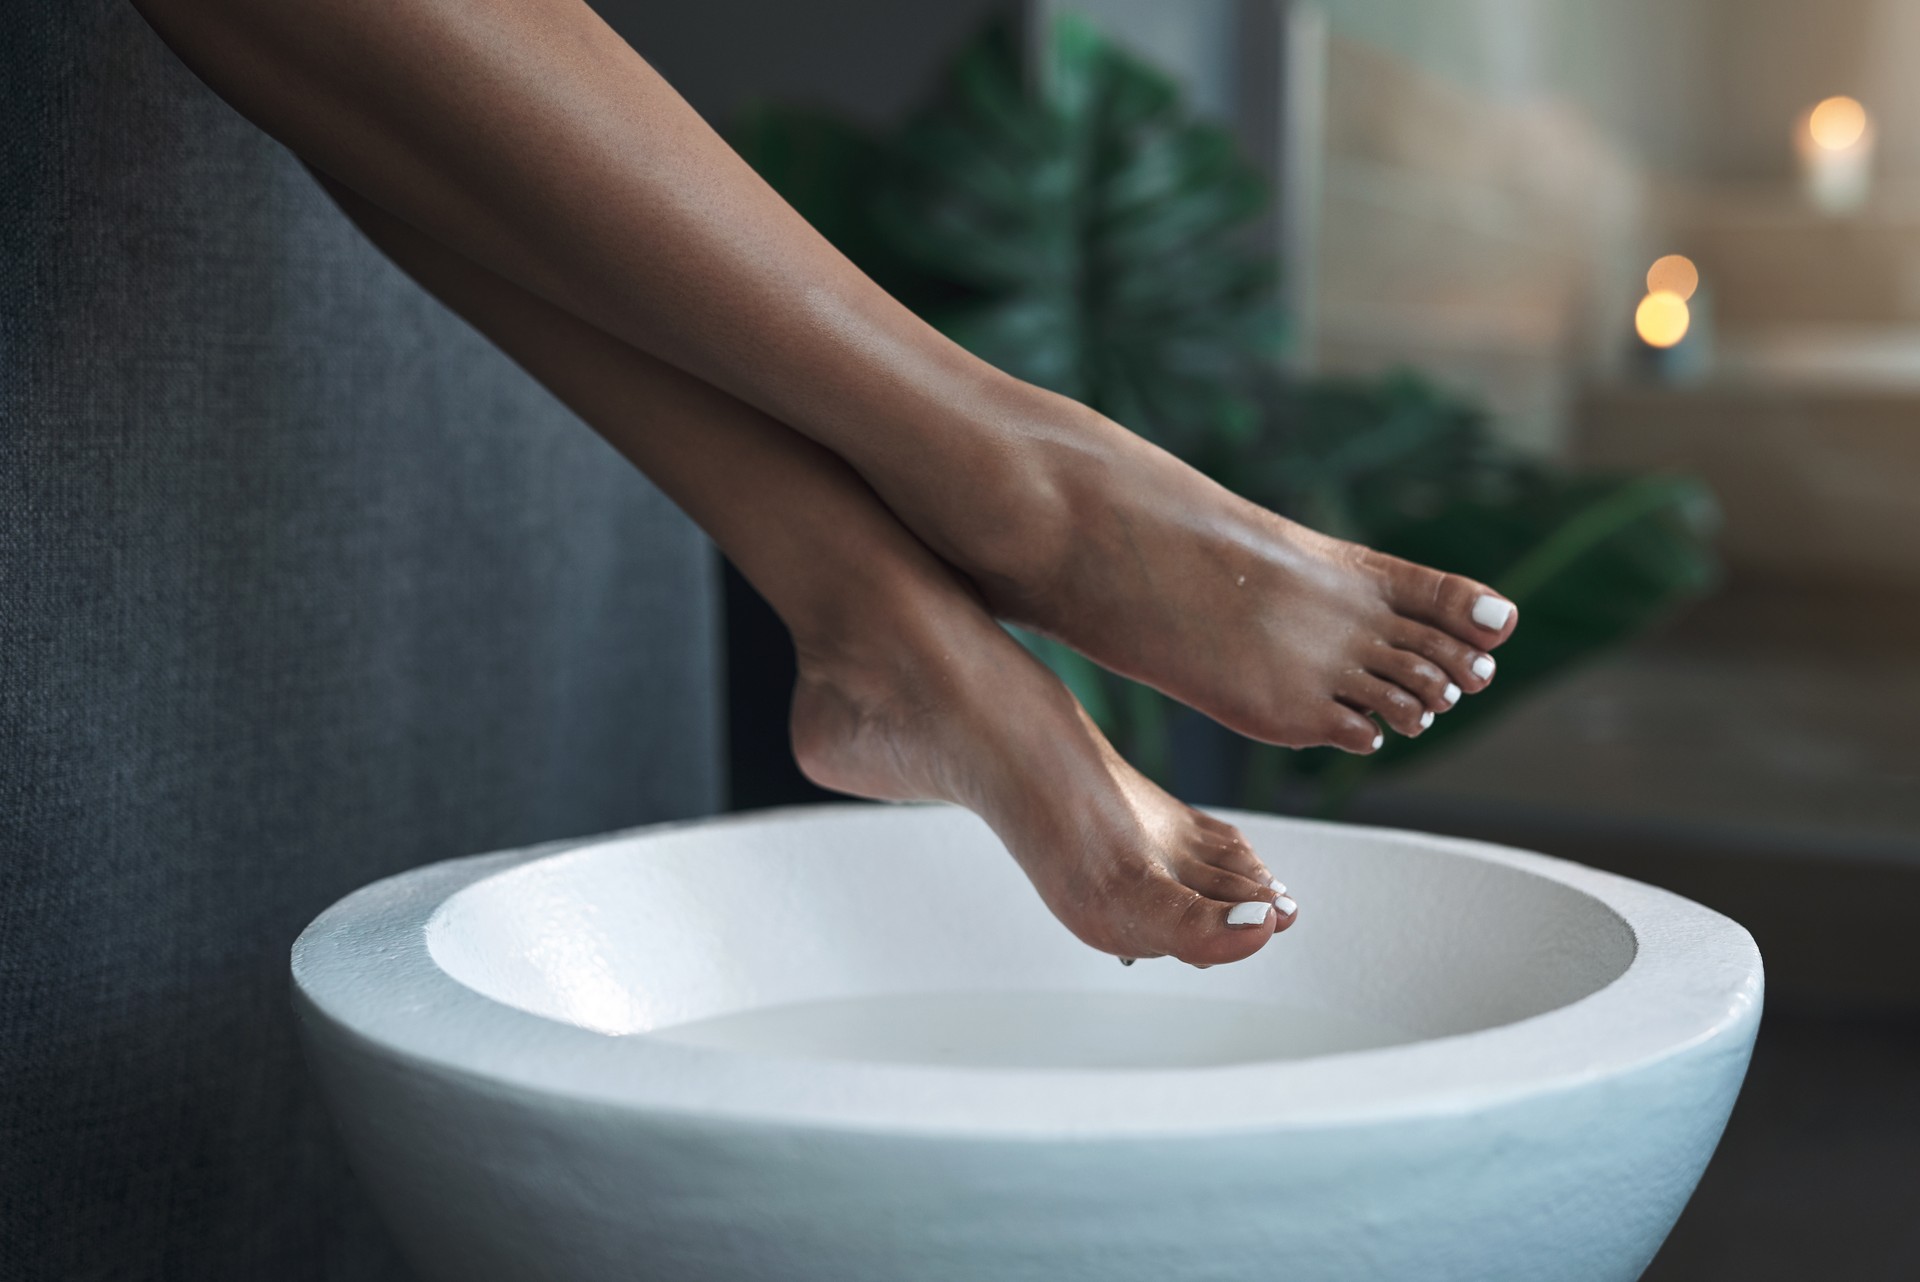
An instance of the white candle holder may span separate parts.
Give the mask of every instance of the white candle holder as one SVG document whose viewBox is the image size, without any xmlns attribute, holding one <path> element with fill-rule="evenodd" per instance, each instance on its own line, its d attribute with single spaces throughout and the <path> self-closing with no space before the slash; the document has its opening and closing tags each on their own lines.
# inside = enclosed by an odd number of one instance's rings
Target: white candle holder
<svg viewBox="0 0 1920 1282">
<path fill-rule="evenodd" d="M 1804 194 L 1815 208 L 1830 216 L 1843 216 L 1859 212 L 1871 196 L 1875 130 L 1862 105 L 1850 98 L 1829 98 L 1801 117 L 1794 135 Z"/>
</svg>

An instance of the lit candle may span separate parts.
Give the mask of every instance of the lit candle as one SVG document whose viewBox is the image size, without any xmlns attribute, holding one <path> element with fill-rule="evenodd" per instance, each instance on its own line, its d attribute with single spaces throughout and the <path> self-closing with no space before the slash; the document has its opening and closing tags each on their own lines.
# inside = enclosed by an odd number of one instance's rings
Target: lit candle
<svg viewBox="0 0 1920 1282">
<path fill-rule="evenodd" d="M 1685 255 L 1669 254 L 1654 262 L 1646 275 L 1647 293 L 1636 309 L 1633 326 L 1640 340 L 1643 367 L 1659 381 L 1679 383 L 1695 382 L 1709 376 L 1712 360 L 1710 297 L 1703 287 L 1699 268 Z"/>
<path fill-rule="evenodd" d="M 1637 334 L 1650 348 L 1669 349 L 1680 343 L 1686 336 L 1691 324 L 1691 314 L 1687 302 L 1677 294 L 1665 290 L 1652 292 L 1645 296 L 1636 309 L 1635 326 Z"/>
<path fill-rule="evenodd" d="M 1815 106 L 1800 122 L 1794 134 L 1804 189 L 1811 202 L 1824 213 L 1838 216 L 1860 210 L 1870 194 L 1874 131 L 1863 105 L 1849 97 L 1832 97 Z"/>
</svg>

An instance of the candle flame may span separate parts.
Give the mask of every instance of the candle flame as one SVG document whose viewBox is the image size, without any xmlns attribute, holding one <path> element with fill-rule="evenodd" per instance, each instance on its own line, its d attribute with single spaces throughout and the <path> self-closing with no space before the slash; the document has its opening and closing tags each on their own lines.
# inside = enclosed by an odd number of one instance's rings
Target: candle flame
<svg viewBox="0 0 1920 1282">
<path fill-rule="evenodd" d="M 1809 131 L 1815 143 L 1821 148 L 1832 151 L 1846 150 L 1858 143 L 1866 132 L 1868 122 L 1867 113 L 1860 102 L 1848 96 L 1836 96 L 1824 100 L 1813 109 L 1808 120 Z"/>
<path fill-rule="evenodd" d="M 1635 328 L 1641 339 L 1654 348 L 1671 348 L 1683 339 L 1690 328 L 1691 316 L 1686 300 L 1674 292 L 1657 290 L 1648 294 L 1640 303 L 1635 313 Z"/>
<path fill-rule="evenodd" d="M 1649 293 L 1670 293 L 1676 295 L 1683 301 L 1690 300 L 1698 288 L 1700 278 L 1696 265 L 1684 255 L 1674 254 L 1659 258 L 1648 271 L 1646 280 Z"/>
</svg>

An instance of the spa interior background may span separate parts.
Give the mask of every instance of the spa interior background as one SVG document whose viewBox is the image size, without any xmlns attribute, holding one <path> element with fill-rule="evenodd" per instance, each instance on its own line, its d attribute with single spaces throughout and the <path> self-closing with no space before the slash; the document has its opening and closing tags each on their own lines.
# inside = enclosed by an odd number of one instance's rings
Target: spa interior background
<svg viewBox="0 0 1920 1282">
<path fill-rule="evenodd" d="M 1912 1282 L 1920 1270 L 1920 226 L 1920 0 L 830 0 L 597 0 L 596 7 L 723 132 L 757 118 L 763 150 L 814 106 L 888 141 L 940 91 L 944 67 L 996 20 L 1033 54 L 1068 7 L 1181 89 L 1187 111 L 1229 133 L 1275 195 L 1227 236 L 1221 252 L 1276 260 L 1277 341 L 1248 426 L 1179 442 L 1224 469 L 1275 481 L 1279 503 L 1463 563 L 1522 599 L 1523 635 L 1486 706 L 1372 770 L 1280 763 L 1118 688 L 1097 685 L 1118 738 L 1194 802 L 1268 807 L 1491 838 L 1647 879 L 1724 910 L 1755 933 L 1768 963 L 1767 1011 L 1751 1075 L 1715 1163 L 1648 1277 L 1655 1282 Z M 24 123 L 0 141 L 0 1118 L 0 1278 L 403 1278 L 339 1158 L 292 1044 L 286 950 L 306 920 L 357 885 L 425 861 L 663 819 L 818 799 L 785 754 L 791 658 L 776 623 L 666 503 L 541 393 L 364 247 L 288 156 L 205 91 L 118 0 L 24 0 L 0 45 L 0 76 Z M 866 194 L 852 181 L 812 195 L 845 213 Z"/>
<path fill-rule="evenodd" d="M 1768 1010 L 1751 1077 L 1717 1159 L 1648 1278 L 1657 1282 L 1920 1277 L 1920 733 L 1920 78 L 1920 5 L 1907 0 L 1332 0 L 1320 5 L 1094 0 L 1019 10 L 1030 45 L 1068 7 L 1180 82 L 1195 110 L 1226 125 L 1277 182 L 1274 216 L 1251 229 L 1280 257 L 1285 360 L 1302 380 L 1383 380 L 1408 370 L 1485 413 L 1501 440 L 1556 467 L 1693 478 L 1714 496 L 1715 578 L 1632 642 L 1554 673 L 1485 726 L 1358 787 L 1343 817 L 1470 835 L 1543 850 L 1661 884 L 1724 910 L 1754 931 L 1769 965 Z M 666 14 L 637 4 L 607 12 L 716 123 L 766 102 L 826 107 L 885 134 L 928 102 L 947 59 L 1002 7 L 977 1 L 928 8 L 851 0 L 779 10 L 737 1 Z M 777 626 L 737 580 L 729 581 L 731 782 L 736 806 L 803 801 L 817 795 L 787 762 L 779 709 L 789 671 Z M 1695 265 L 1685 338 L 1662 351 L 1635 334 L 1653 263 L 1677 253 Z M 1190 800 L 1246 800 L 1211 739 L 1174 729 L 1174 775 Z M 1839 96 L 1865 107 L 1870 187 L 1857 189 L 1858 139 L 1827 152 L 1808 140 L 1810 108 Z M 1319 794 L 1296 789 L 1279 803 L 1311 811 Z M 748 24 L 770 38 L 733 39 Z"/>
</svg>

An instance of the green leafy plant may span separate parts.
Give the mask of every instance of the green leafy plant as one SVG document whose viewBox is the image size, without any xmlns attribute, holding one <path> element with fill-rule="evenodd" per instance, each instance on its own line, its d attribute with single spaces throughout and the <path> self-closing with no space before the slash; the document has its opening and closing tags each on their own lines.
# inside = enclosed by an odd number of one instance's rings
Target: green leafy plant
<svg viewBox="0 0 1920 1282">
<path fill-rule="evenodd" d="M 770 105 L 745 114 L 734 134 L 743 155 L 810 221 L 889 290 L 957 341 L 1017 376 L 1078 399 L 1156 441 L 1240 493 L 1325 531 L 1491 582 L 1521 605 L 1526 625 L 1500 654 L 1500 680 L 1420 736 L 1368 758 L 1249 749 L 1242 800 L 1268 805 L 1286 776 L 1316 780 L 1324 809 L 1336 808 L 1369 773 L 1420 758 L 1499 715 L 1544 681 L 1640 632 L 1713 580 L 1710 495 L 1682 477 L 1584 475 L 1548 467 L 1497 445 L 1480 412 L 1408 374 L 1370 381 L 1293 383 L 1281 376 L 1273 264 L 1250 250 L 1243 230 L 1268 206 L 1268 185 L 1224 130 L 1193 118 L 1169 79 L 1108 42 L 1088 22 L 1068 17 L 1056 26 L 1036 67 L 1024 63 L 1012 25 L 996 23 L 959 54 L 935 96 L 899 130 L 883 137 L 810 110 Z M 1135 763 L 1164 781 L 1172 774 L 1174 706 L 1155 692 L 1113 676 L 1059 643 L 1024 635 Z"/>
</svg>

